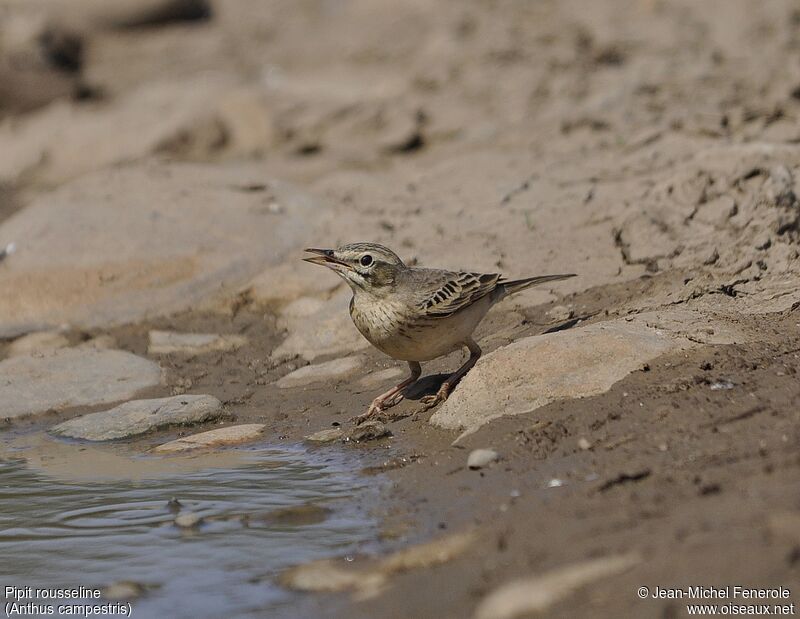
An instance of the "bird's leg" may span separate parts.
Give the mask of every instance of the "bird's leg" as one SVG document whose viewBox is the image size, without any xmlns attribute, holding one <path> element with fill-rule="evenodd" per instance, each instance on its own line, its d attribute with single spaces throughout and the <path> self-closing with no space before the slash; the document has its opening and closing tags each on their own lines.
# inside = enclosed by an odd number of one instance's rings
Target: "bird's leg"
<svg viewBox="0 0 800 619">
<path fill-rule="evenodd" d="M 475 364 L 480 357 L 482 352 L 477 343 L 471 337 L 464 342 L 470 352 L 470 356 L 464 364 L 444 381 L 435 395 L 430 395 L 426 396 L 421 399 L 422 407 L 416 413 L 424 412 L 445 401 L 454 387 Z"/>
<path fill-rule="evenodd" d="M 378 415 L 387 409 L 396 405 L 404 398 L 402 391 L 407 387 L 415 383 L 421 374 L 421 367 L 418 362 L 410 361 L 408 362 L 411 373 L 409 377 L 397 385 L 374 399 L 367 412 L 352 419 L 357 425 Z"/>
</svg>

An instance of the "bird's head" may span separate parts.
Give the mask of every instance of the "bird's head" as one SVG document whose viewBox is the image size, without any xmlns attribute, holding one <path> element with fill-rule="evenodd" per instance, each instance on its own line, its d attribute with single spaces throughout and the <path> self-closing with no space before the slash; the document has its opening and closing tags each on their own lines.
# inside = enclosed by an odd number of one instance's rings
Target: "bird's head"
<svg viewBox="0 0 800 619">
<path fill-rule="evenodd" d="M 378 294 L 391 288 L 395 282 L 398 271 L 405 268 L 404 262 L 392 251 L 383 245 L 371 243 L 353 243 L 341 246 L 337 249 L 317 249 L 311 248 L 304 250 L 316 255 L 303 259 L 308 262 L 328 267 L 344 279 L 356 294 L 360 291 Z"/>
</svg>

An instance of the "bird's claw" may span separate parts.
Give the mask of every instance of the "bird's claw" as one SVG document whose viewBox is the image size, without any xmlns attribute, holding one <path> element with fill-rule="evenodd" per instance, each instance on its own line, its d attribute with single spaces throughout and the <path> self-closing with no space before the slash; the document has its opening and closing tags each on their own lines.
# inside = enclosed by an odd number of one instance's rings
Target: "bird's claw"
<svg viewBox="0 0 800 619">
<path fill-rule="evenodd" d="M 440 388 L 436 394 L 424 396 L 420 401 L 422 405 L 414 414 L 419 414 L 427 411 L 446 401 L 451 387 L 445 382 Z"/>
<path fill-rule="evenodd" d="M 349 420 L 356 425 L 360 425 L 367 421 L 372 419 L 385 420 L 386 416 L 384 414 L 387 409 L 397 405 L 403 398 L 403 394 L 399 393 L 384 400 L 379 400 L 373 401 L 366 413 L 354 417 Z"/>
</svg>

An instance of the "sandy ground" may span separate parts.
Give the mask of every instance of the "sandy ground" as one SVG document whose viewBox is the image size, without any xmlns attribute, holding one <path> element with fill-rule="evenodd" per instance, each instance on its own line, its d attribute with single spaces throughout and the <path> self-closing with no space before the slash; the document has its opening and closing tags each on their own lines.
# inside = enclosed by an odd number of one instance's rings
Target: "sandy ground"
<svg viewBox="0 0 800 619">
<path fill-rule="evenodd" d="M 382 511 L 385 550 L 470 529 L 477 540 L 453 560 L 423 569 L 396 570 L 380 591 L 318 595 L 320 617 L 471 617 L 489 592 L 514 579 L 617 555 L 635 557 L 636 567 L 570 587 L 539 609 L 501 616 L 685 617 L 685 602 L 637 598 L 637 587 L 703 585 L 788 586 L 798 583 L 800 560 L 798 419 L 800 170 L 800 18 L 793 2 L 647 0 L 450 2 L 318 1 L 122 2 L 6 1 L 0 17 L 0 248 L 14 241 L 18 250 L 0 262 L 0 286 L 13 292 L 0 301 L 0 357 L 10 355 L 15 337 L 59 328 L 70 346 L 109 335 L 117 348 L 156 360 L 164 380 L 142 396 L 206 393 L 217 396 L 237 423 L 264 423 L 276 441 L 295 441 L 357 415 L 393 379 L 359 382 L 363 376 L 399 365 L 364 346 L 346 314 L 347 290 L 299 259 L 301 249 L 364 239 L 386 243 L 412 263 L 520 275 L 574 270 L 580 277 L 503 301 L 477 330 L 484 352 L 495 352 L 501 374 L 508 343 L 552 331 L 554 341 L 583 328 L 660 313 L 650 331 L 671 341 L 669 352 L 639 361 L 602 390 L 573 392 L 526 413 L 502 404 L 515 388 L 499 385 L 486 416 L 499 417 L 463 438 L 410 413 L 458 361 L 456 354 L 425 365 L 426 379 L 397 410 L 410 415 L 388 425 L 393 437 L 358 445 L 324 445 L 318 449 L 369 449 L 393 483 Z M 238 349 L 193 355 L 147 353 L 150 329 L 242 335 L 248 342 Z M 358 373 L 281 389 L 274 382 L 299 367 L 344 357 L 356 357 Z M 588 375 L 619 362 L 601 354 L 581 368 L 568 353 L 530 362 Z M 16 420 L 8 429 L 29 429 L 105 407 L 75 407 Z M 473 448 L 492 448 L 501 459 L 480 471 L 465 468 Z"/>
</svg>

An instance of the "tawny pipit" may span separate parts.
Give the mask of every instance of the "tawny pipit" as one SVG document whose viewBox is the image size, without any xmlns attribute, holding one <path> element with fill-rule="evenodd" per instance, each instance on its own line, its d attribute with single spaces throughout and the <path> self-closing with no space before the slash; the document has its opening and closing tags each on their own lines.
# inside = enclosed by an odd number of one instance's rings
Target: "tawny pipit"
<svg viewBox="0 0 800 619">
<path fill-rule="evenodd" d="M 421 374 L 420 362 L 438 358 L 462 347 L 467 347 L 471 355 L 462 366 L 445 380 L 436 394 L 423 397 L 423 411 L 445 400 L 454 386 L 472 367 L 481 355 L 481 349 L 471 336 L 492 305 L 509 295 L 538 284 L 570 278 L 575 274 L 545 275 L 510 281 L 502 280 L 501 275 L 451 271 L 406 266 L 396 254 L 382 245 L 370 243 L 353 243 L 334 249 L 305 249 L 316 255 L 303 260 L 330 268 L 345 280 L 354 293 L 350 303 L 350 315 L 356 327 L 371 344 L 392 358 L 408 361 L 412 376 L 376 398 L 365 413 L 356 419 L 360 422 L 380 413 L 403 400 L 403 390 L 415 382 Z"/>
</svg>

